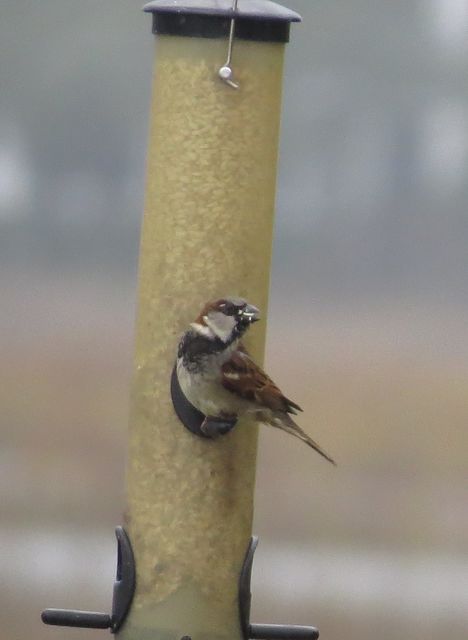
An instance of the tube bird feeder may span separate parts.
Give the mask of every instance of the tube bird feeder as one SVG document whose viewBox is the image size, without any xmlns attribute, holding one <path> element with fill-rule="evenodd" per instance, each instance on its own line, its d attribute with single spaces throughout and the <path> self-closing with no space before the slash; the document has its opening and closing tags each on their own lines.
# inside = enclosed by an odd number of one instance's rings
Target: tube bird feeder
<svg viewBox="0 0 468 640">
<path fill-rule="evenodd" d="M 232 0 L 180 2 L 157 0 L 146 5 L 145 11 L 152 13 L 156 52 L 148 159 L 146 201 L 141 244 L 135 375 L 131 407 L 127 529 L 136 555 L 137 587 L 133 606 L 121 637 L 142 640 L 150 633 L 176 638 L 188 635 L 193 638 L 241 638 L 237 587 L 252 528 L 257 432 L 255 425 L 241 423 L 228 435 L 212 442 L 196 437 L 183 428 L 175 414 L 168 391 L 179 336 L 206 301 L 228 295 L 240 295 L 266 310 L 269 284 L 284 49 L 291 22 L 300 18 L 294 13 L 271 2 L 242 0 L 234 12 Z M 252 334 L 250 349 L 260 361 L 263 356 L 265 323 L 262 330 Z M 218 72 L 230 64 L 238 89 L 225 82 Z M 235 41 L 229 61 L 229 36 L 233 19 Z"/>
<path fill-rule="evenodd" d="M 136 587 L 126 621 L 110 627 L 124 640 L 177 640 L 189 636 L 192 640 L 266 638 L 316 638 L 316 629 L 298 627 L 291 629 L 249 625 L 249 579 L 254 546 L 251 541 L 257 437 L 257 426 L 242 419 L 228 434 L 213 440 L 198 437 L 183 427 L 171 401 L 170 383 L 179 337 L 206 301 L 231 295 L 241 296 L 266 311 L 268 298 L 285 43 L 289 40 L 290 23 L 301 20 L 298 14 L 265 0 L 154 0 L 143 9 L 152 15 L 156 46 L 147 167 L 146 199 L 141 241 L 135 363 L 131 402 L 125 529 L 133 550 L 136 572 Z M 257 361 L 263 361 L 265 321 L 253 329 L 245 343 Z"/>
</svg>

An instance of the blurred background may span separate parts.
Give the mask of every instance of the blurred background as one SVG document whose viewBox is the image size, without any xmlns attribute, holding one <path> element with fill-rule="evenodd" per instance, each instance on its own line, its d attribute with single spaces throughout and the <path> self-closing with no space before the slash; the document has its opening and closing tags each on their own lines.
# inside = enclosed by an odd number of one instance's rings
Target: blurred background
<svg viewBox="0 0 468 640">
<path fill-rule="evenodd" d="M 325 640 L 465 639 L 468 625 L 468 258 L 468 0 L 291 0 L 290 7 L 302 13 L 304 23 L 293 27 L 287 54 L 267 361 L 272 376 L 305 408 L 303 424 L 340 463 L 336 470 L 281 432 L 262 430 L 259 450 L 255 532 L 262 538 L 253 569 L 253 621 L 316 624 Z M 46 605 L 108 611 L 115 568 L 114 526 L 122 521 L 128 388 L 131 371 L 139 229 L 141 219 L 153 49 L 150 20 L 134 0 L 28 0 L 2 1 L 0 9 L 0 330 L 2 366 L 0 372 L 0 640 L 99 638 L 103 632 L 64 630 L 41 626 L 39 614 Z"/>
</svg>

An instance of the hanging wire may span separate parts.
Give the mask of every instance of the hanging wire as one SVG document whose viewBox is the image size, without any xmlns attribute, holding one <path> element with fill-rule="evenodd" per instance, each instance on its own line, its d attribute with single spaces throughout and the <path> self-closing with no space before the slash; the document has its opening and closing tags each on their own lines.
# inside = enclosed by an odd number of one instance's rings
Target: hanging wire
<svg viewBox="0 0 468 640">
<path fill-rule="evenodd" d="M 237 12 L 238 0 L 233 0 L 232 7 L 233 16 L 231 20 L 230 27 L 227 58 L 225 64 L 219 69 L 218 74 L 221 80 L 230 86 L 231 88 L 238 89 L 239 85 L 233 78 L 233 71 L 231 65 L 233 47 L 235 32 L 235 15 Z"/>
</svg>

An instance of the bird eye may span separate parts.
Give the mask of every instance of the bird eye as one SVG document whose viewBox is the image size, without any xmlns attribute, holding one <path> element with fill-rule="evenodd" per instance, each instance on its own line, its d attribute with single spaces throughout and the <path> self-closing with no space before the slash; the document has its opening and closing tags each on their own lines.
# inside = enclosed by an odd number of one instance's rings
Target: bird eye
<svg viewBox="0 0 468 640">
<path fill-rule="evenodd" d="M 217 309 L 224 314 L 228 316 L 241 316 L 245 308 L 245 304 L 236 304 L 228 301 L 218 304 Z"/>
</svg>

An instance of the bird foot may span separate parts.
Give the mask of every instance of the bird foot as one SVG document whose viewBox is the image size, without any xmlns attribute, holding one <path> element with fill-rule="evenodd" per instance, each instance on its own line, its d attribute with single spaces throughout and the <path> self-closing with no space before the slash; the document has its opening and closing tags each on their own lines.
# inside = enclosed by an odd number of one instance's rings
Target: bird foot
<svg viewBox="0 0 468 640">
<path fill-rule="evenodd" d="M 231 431 L 235 426 L 237 422 L 237 418 L 234 416 L 224 416 L 220 417 L 214 416 L 207 416 L 202 423 L 200 429 L 205 436 L 211 438 L 217 438 L 218 436 L 225 435 Z"/>
</svg>

